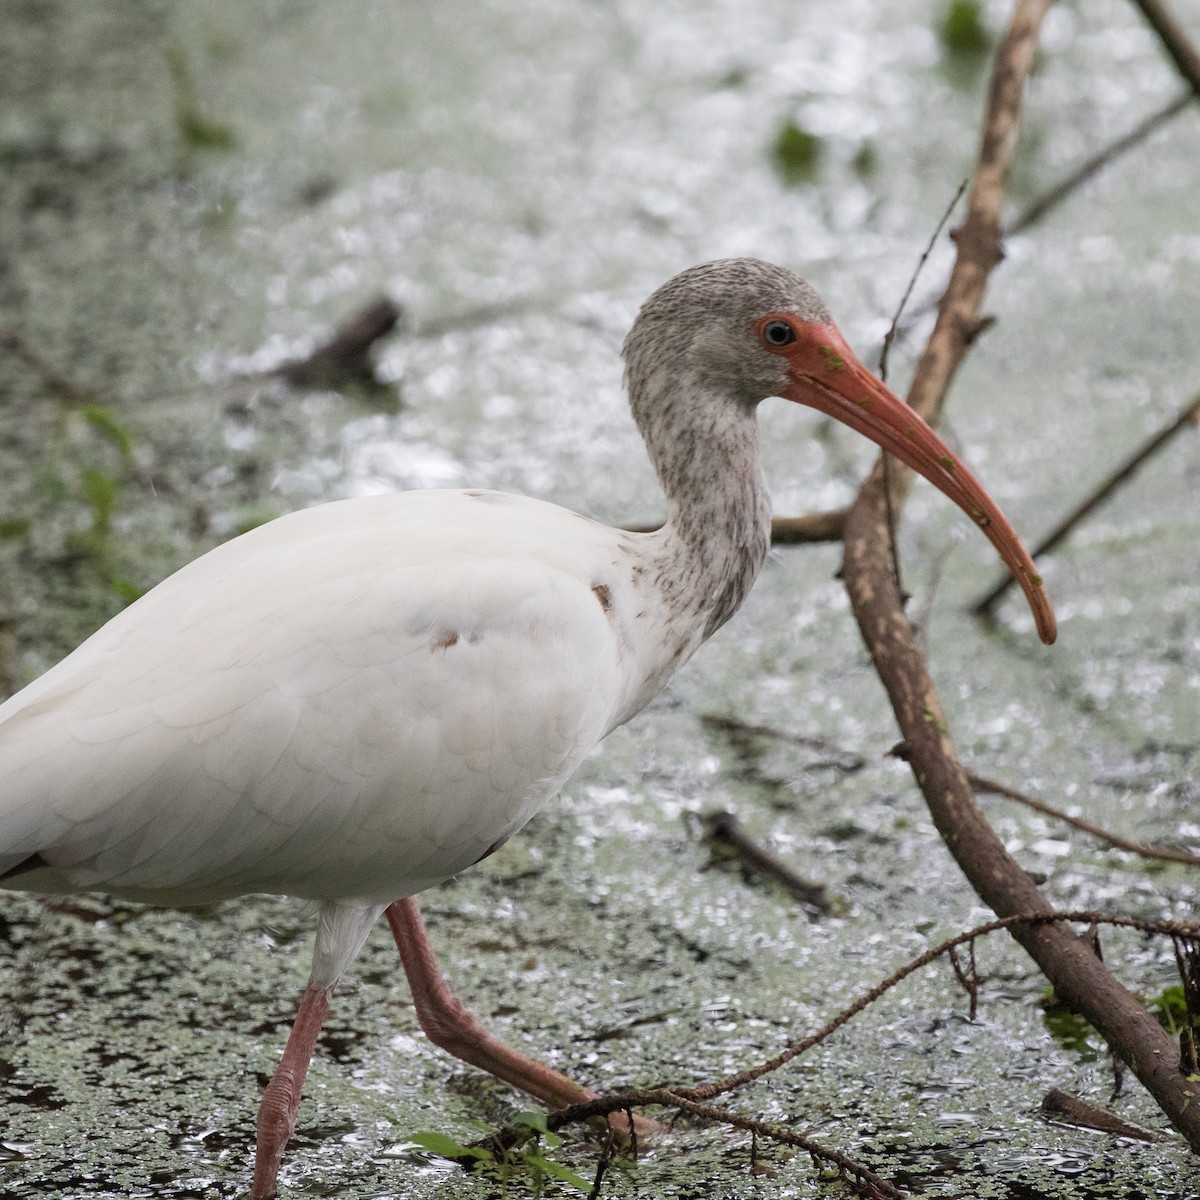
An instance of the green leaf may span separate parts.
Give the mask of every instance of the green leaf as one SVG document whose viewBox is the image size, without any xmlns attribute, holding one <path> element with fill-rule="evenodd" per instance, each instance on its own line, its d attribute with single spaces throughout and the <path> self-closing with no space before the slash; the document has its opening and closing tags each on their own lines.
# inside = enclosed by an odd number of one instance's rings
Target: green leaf
<svg viewBox="0 0 1200 1200">
<path fill-rule="evenodd" d="M 559 1181 L 585 1192 L 590 1192 L 593 1184 L 563 1165 L 530 1153 L 525 1153 L 522 1157 L 530 1166 Z"/>
<path fill-rule="evenodd" d="M 513 1119 L 513 1123 L 524 1126 L 540 1134 L 546 1134 L 550 1132 L 547 1125 L 547 1111 L 540 1109 L 520 1111 Z"/>
<path fill-rule="evenodd" d="M 422 1131 L 408 1135 L 409 1141 L 441 1157 L 453 1160 L 466 1158 L 486 1160 L 491 1158 L 491 1154 L 481 1147 L 465 1145 L 446 1135 L 432 1131 Z"/>
<path fill-rule="evenodd" d="M 1159 1022 L 1173 1036 L 1178 1036 L 1179 1031 L 1189 1026 L 1188 1010 L 1183 987 L 1179 983 L 1167 987 L 1156 997 L 1151 999 L 1148 1006 Z"/>
</svg>

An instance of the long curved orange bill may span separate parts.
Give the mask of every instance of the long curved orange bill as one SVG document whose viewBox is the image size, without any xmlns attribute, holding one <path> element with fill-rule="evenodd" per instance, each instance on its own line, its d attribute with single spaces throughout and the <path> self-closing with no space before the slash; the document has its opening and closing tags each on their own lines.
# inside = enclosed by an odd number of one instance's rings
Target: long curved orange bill
<svg viewBox="0 0 1200 1200">
<path fill-rule="evenodd" d="M 791 382 L 783 397 L 817 409 L 859 432 L 923 476 L 963 509 L 988 537 L 1026 595 L 1042 642 L 1052 644 L 1056 636 L 1056 620 L 1040 576 L 1013 528 L 976 479 L 921 417 L 881 382 L 859 361 L 834 325 L 817 322 L 799 322 L 803 335 L 780 352 L 788 361 Z"/>
</svg>

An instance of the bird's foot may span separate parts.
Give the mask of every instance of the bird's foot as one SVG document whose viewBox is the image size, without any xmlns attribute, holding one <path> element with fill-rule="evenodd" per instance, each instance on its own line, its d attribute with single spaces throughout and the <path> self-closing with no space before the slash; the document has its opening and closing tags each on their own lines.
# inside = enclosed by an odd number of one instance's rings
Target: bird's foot
<svg viewBox="0 0 1200 1200">
<path fill-rule="evenodd" d="M 284 1152 L 294 1130 L 305 1079 L 315 1043 L 333 991 L 332 984 L 321 988 L 310 986 L 305 989 L 281 1062 L 264 1092 L 257 1117 L 257 1146 L 250 1200 L 270 1200 L 277 1195 L 277 1180 Z"/>
<path fill-rule="evenodd" d="M 277 1179 L 284 1152 L 293 1132 L 300 1098 L 294 1087 L 292 1072 L 280 1069 L 271 1080 L 262 1098 L 257 1119 L 257 1143 L 254 1173 L 249 1200 L 271 1200 L 277 1195 Z"/>
</svg>

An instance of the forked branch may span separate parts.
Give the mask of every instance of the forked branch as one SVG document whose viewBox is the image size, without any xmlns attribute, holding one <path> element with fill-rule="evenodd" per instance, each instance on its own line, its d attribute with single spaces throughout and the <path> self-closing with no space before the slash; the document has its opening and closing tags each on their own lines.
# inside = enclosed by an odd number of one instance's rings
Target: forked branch
<svg viewBox="0 0 1200 1200">
<path fill-rule="evenodd" d="M 843 576 L 864 640 L 890 699 L 908 749 L 910 765 L 944 841 L 978 894 L 999 916 L 1054 910 L 1030 877 L 1007 852 L 979 809 L 949 734 L 946 719 L 890 571 L 889 538 L 882 470 L 877 466 L 861 490 L 847 518 Z M 991 80 L 981 146 L 971 186 L 967 219 L 957 235 L 958 254 L 930 340 L 920 359 L 909 401 L 927 420 L 937 414 L 977 325 L 988 277 L 1000 258 L 999 234 L 1004 185 L 1014 157 L 1024 83 L 1034 60 L 1039 30 L 1050 0 L 1018 0 L 1011 25 L 998 51 Z M 1014 925 L 1013 934 L 1037 962 L 1062 1000 L 1085 1016 L 1141 1081 L 1194 1149 L 1200 1153 L 1200 1088 L 1181 1071 L 1179 1049 L 1147 1011 L 1109 972 L 1085 942 L 1057 923 Z"/>
</svg>

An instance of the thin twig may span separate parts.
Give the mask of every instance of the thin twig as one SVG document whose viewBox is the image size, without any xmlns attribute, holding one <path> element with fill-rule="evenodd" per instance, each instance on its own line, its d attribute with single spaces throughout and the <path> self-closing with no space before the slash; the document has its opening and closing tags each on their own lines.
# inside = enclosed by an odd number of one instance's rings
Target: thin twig
<svg viewBox="0 0 1200 1200">
<path fill-rule="evenodd" d="M 896 336 L 898 324 L 920 273 L 932 252 L 945 225 L 964 192 L 968 182 L 965 178 L 961 183 L 934 230 L 910 277 L 882 344 L 879 362 L 879 377 L 886 384 L 889 350 Z M 898 520 L 897 504 L 900 497 L 894 493 L 893 460 L 891 455 L 884 453 L 881 457 L 884 479 L 884 493 L 887 507 L 888 547 L 894 580 L 897 590 L 903 592 L 901 565 L 897 550 L 896 535 Z"/>
<path fill-rule="evenodd" d="M 1050 817 L 1070 825 L 1117 848 L 1146 858 L 1163 860 L 1194 866 L 1200 866 L 1200 856 L 1185 850 L 1164 846 L 1144 843 L 1118 835 L 1083 819 L 1072 816 L 1032 796 L 968 770 L 967 777 L 977 791 L 1003 796 Z"/>
<path fill-rule="evenodd" d="M 737 717 L 723 714 L 707 713 L 700 716 L 700 721 L 706 728 L 727 736 L 739 756 L 745 759 L 754 757 L 748 742 L 753 738 L 762 738 L 785 743 L 823 752 L 837 760 L 832 764 L 842 771 L 848 773 L 859 771 L 867 765 L 867 761 L 863 756 L 844 749 L 828 739 L 791 733 L 769 726 L 747 722 Z"/>
<path fill-rule="evenodd" d="M 896 461 L 892 455 L 883 452 L 879 460 L 883 476 L 883 492 L 885 507 L 885 519 L 887 531 L 887 551 L 896 592 L 908 599 L 908 594 L 904 587 L 897 543 L 897 533 L 899 517 L 898 507 L 902 499 L 900 492 L 900 485 L 897 481 Z"/>
<path fill-rule="evenodd" d="M 886 382 L 889 351 L 896 335 L 899 322 L 921 271 L 933 250 L 942 231 L 969 184 L 965 178 L 961 183 L 938 223 L 910 278 L 906 289 L 895 312 L 889 328 L 883 340 L 879 361 L 879 374 L 882 381 Z"/>
<path fill-rule="evenodd" d="M 776 517 L 772 519 L 771 540 L 773 545 L 792 545 L 841 540 L 847 509 L 843 508 L 824 512 L 817 512 L 797 517 Z"/>
<path fill-rule="evenodd" d="M 956 947 L 950 950 L 948 956 L 957 981 L 969 998 L 969 1012 L 968 1019 L 972 1022 L 976 1021 L 979 997 L 979 982 L 975 952 L 975 940 L 968 942 L 969 957 L 968 964 L 964 967 L 959 960 Z"/>
<path fill-rule="evenodd" d="M 1006 238 L 1022 233 L 1059 205 L 1104 168 L 1143 142 L 1155 131 L 1185 109 L 1196 97 L 1189 88 L 1161 109 L 1145 118 L 1129 132 L 1093 154 L 1063 179 L 1037 198 L 1011 222 L 1003 228 L 1002 234 Z M 899 325 L 896 336 L 907 334 L 919 318 L 925 316 L 937 306 L 932 299 L 921 302 L 910 318 Z"/>
<path fill-rule="evenodd" d="M 663 1087 L 605 1096 L 550 1112 L 547 1117 L 547 1127 L 553 1131 L 573 1123 L 635 1106 L 658 1105 L 678 1109 L 702 1119 L 738 1128 L 764 1138 L 803 1150 L 815 1160 L 832 1165 L 844 1179 L 861 1189 L 859 1194 L 884 1200 L 905 1200 L 905 1193 L 850 1157 L 791 1129 L 754 1119 L 732 1111 L 695 1100 L 685 1093 Z M 504 1126 L 489 1138 L 502 1150 L 514 1136 L 520 1138 L 520 1127 Z"/>
<path fill-rule="evenodd" d="M 1188 938 L 1200 937 L 1200 923 L 1151 919 L 1101 913 L 1093 910 L 1030 911 L 998 918 L 952 936 L 911 959 L 829 1019 L 820 1029 L 790 1044 L 773 1057 L 737 1073 L 697 1086 L 687 1087 L 674 1084 L 657 1084 L 645 1089 L 604 1096 L 549 1113 L 547 1127 L 555 1131 L 567 1124 L 627 1109 L 657 1104 L 680 1108 L 679 1101 L 706 1102 L 769 1075 L 826 1040 L 903 981 L 956 949 L 998 931 L 1031 926 L 1051 926 L 1067 923 L 1107 925 L 1152 935 Z M 526 1127 L 506 1128 L 507 1146 L 528 1133 Z"/>
<path fill-rule="evenodd" d="M 1114 471 L 1030 551 L 1035 560 L 1051 550 L 1064 540 L 1079 522 L 1101 504 L 1121 485 L 1131 478 L 1141 466 L 1189 424 L 1195 424 L 1200 414 L 1200 394 L 1196 394 L 1177 414 L 1172 420 L 1149 439 Z M 987 615 L 1013 582 L 1012 576 L 1006 576 L 972 606 L 971 611 L 978 615 Z"/>
<path fill-rule="evenodd" d="M 1133 0 L 1159 38 L 1180 74 L 1196 94 L 1200 97 L 1200 53 L 1192 44 L 1185 31 L 1163 0 Z"/>
<path fill-rule="evenodd" d="M 1122 154 L 1139 144 L 1166 122 L 1192 104 L 1196 97 L 1192 90 L 1186 90 L 1163 108 L 1139 122 L 1131 131 L 1087 159 L 1057 184 L 1041 195 L 1005 227 L 1003 236 L 1010 237 L 1022 233 Z"/>
<path fill-rule="evenodd" d="M 967 779 L 977 792 L 1002 796 L 1086 833 L 1113 847 L 1146 858 L 1180 863 L 1191 866 L 1200 866 L 1200 855 L 1183 849 L 1129 839 L 1082 818 L 1075 817 L 1031 795 L 967 768 Z M 823 751 L 835 757 L 837 768 L 847 773 L 862 770 L 867 764 L 867 759 L 828 740 L 789 733 L 769 726 L 746 722 L 728 715 L 702 714 L 700 720 L 703 725 L 727 736 L 741 759 L 751 759 L 754 755 L 748 744 L 751 738 L 764 738 Z M 907 746 L 901 741 L 888 752 L 889 756 L 908 762 Z M 758 782 L 773 782 L 765 777 L 756 776 Z"/>
<path fill-rule="evenodd" d="M 616 1135 L 612 1127 L 608 1126 L 606 1135 L 602 1143 L 591 1190 L 588 1196 L 588 1200 L 599 1200 L 604 1179 L 613 1160 L 616 1148 Z"/>
<path fill-rule="evenodd" d="M 801 877 L 779 858 L 758 844 L 748 835 L 735 815 L 723 810 L 701 814 L 700 820 L 705 839 L 728 849 L 744 867 L 751 869 L 779 883 L 800 903 L 823 914 L 828 914 L 832 907 L 824 886 Z"/>
</svg>

